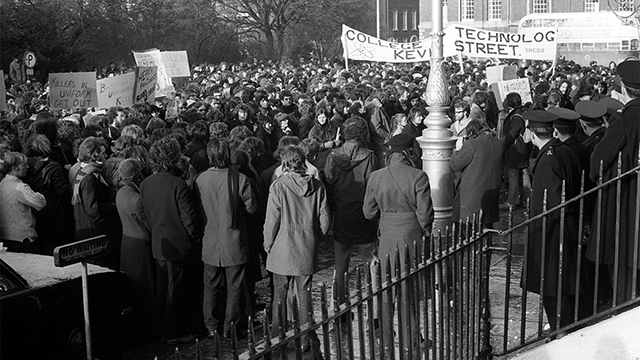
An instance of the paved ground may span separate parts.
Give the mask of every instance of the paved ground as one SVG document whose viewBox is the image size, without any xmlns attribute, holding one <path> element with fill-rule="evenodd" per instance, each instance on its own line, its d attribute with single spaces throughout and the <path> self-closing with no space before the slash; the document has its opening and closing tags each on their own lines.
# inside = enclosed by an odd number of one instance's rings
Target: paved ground
<svg viewBox="0 0 640 360">
<path fill-rule="evenodd" d="M 536 334 L 539 311 L 538 298 L 533 294 L 528 294 L 525 327 L 521 328 L 520 308 L 522 293 L 518 283 L 522 264 L 522 256 L 524 245 L 524 231 L 519 231 L 511 236 L 494 236 L 493 245 L 497 248 L 506 248 L 511 243 L 514 255 L 511 259 L 511 272 L 509 291 L 507 291 L 507 260 L 506 252 L 497 250 L 492 255 L 490 279 L 491 331 L 491 342 L 495 353 L 502 353 L 505 349 L 518 345 L 523 337 L 527 338 Z M 330 289 L 333 276 L 333 238 L 329 237 L 320 246 L 320 269 L 314 276 L 313 298 L 315 306 L 316 319 L 321 319 L 320 304 L 320 283 L 324 283 Z M 204 337 L 197 347 L 193 343 L 179 346 L 180 359 L 196 359 L 198 352 L 201 359 L 232 359 L 233 355 L 230 350 L 231 344 L 225 340 L 221 341 L 220 352 L 215 351 L 213 341 Z M 165 360 L 174 359 L 176 348 L 156 342 L 115 356 L 116 360 L 160 359 Z M 354 357 L 359 358 L 368 358 L 368 356 L 360 357 L 358 329 L 356 321 L 353 323 Z M 268 284 L 266 279 L 257 285 L 259 301 L 266 302 L 268 297 Z M 508 210 L 501 210 L 501 222 L 495 225 L 497 229 L 507 229 Z M 526 217 L 524 209 L 519 209 L 514 212 L 514 223 L 521 223 Z M 362 265 L 358 257 L 353 257 L 351 268 L 354 269 Z M 332 357 L 334 359 L 337 352 L 335 341 L 330 340 Z M 247 340 L 240 340 L 239 349 L 247 350 L 248 346 Z M 508 312 L 505 312 L 506 293 L 510 295 Z M 262 326 L 256 326 L 256 336 L 262 336 Z M 350 281 L 353 289 L 355 286 L 355 274 L 351 274 Z M 332 326 L 328 335 L 330 339 L 335 339 L 334 330 Z M 262 321 L 264 316 L 261 312 L 257 320 Z M 311 355 L 307 353 L 303 359 L 311 359 Z M 369 347 L 367 343 L 364 350 L 369 353 Z M 349 353 L 345 344 L 344 354 Z M 290 351 L 290 357 L 294 352 Z M 217 352 L 220 356 L 216 357 Z"/>
</svg>

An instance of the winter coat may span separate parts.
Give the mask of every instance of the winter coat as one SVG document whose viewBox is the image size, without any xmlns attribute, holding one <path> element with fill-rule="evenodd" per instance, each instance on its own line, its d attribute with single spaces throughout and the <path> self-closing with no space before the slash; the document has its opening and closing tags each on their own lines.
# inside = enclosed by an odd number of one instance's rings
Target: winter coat
<svg viewBox="0 0 640 360">
<path fill-rule="evenodd" d="M 273 182 L 270 188 L 264 230 L 264 248 L 268 255 L 266 269 L 276 274 L 294 276 L 311 275 L 316 270 L 318 259 L 318 247 L 324 233 L 328 231 L 330 223 L 330 212 L 325 188 L 320 181 L 308 175 L 288 172 Z"/>
<path fill-rule="evenodd" d="M 143 181 L 140 186 L 141 197 L 148 227 L 151 232 L 152 253 L 155 259 L 171 261 L 184 261 L 191 250 L 192 244 L 197 238 L 196 220 L 197 213 L 192 198 L 191 191 L 187 183 L 171 172 L 161 171 L 150 176 Z"/>
<path fill-rule="evenodd" d="M 636 204 L 638 175 L 636 173 L 629 176 L 624 177 L 620 183 L 621 198 L 619 206 L 616 201 L 617 189 L 615 184 L 604 188 L 602 195 L 602 229 L 592 228 L 587 258 L 596 262 L 596 238 L 600 237 L 601 251 L 599 263 L 614 265 L 616 224 L 615 217 L 616 211 L 620 209 L 619 260 L 621 266 L 633 266 L 634 250 L 634 236 L 636 229 L 636 222 L 635 217 L 638 210 Z M 603 183 L 617 176 L 617 166 L 618 154 L 621 153 L 622 159 L 622 173 L 626 172 L 638 165 L 638 155 L 640 139 L 640 97 L 630 101 L 620 110 L 611 116 L 610 125 L 606 130 L 602 139 L 595 147 L 591 156 L 590 169 L 590 179 L 597 183 L 601 161 L 604 163 Z M 592 226 L 596 226 L 597 210 L 594 214 Z"/>
<path fill-rule="evenodd" d="M 348 140 L 340 147 L 332 151 L 327 160 L 325 168 L 325 174 L 330 206 L 333 212 L 333 226 L 335 241 L 345 244 L 364 244 L 376 241 L 377 223 L 365 218 L 362 209 L 367 183 L 372 172 L 378 168 L 374 152 L 364 147 L 355 140 Z"/>
<path fill-rule="evenodd" d="M 319 170 L 324 171 L 327 158 L 331 150 L 335 143 L 331 143 L 331 147 L 325 147 L 324 143 L 332 142 L 337 139 L 338 129 L 340 128 L 332 124 L 328 118 L 323 126 L 316 120 L 314 125 L 309 132 L 308 138 L 315 140 L 321 145 L 316 158 L 313 163 Z"/>
<path fill-rule="evenodd" d="M 28 158 L 29 168 L 26 175 L 22 180 L 31 187 L 32 190 L 41 194 L 45 197 L 47 205 L 35 214 L 36 222 L 36 231 L 40 234 L 51 231 L 59 231 L 67 228 L 67 223 L 66 218 L 65 209 L 64 204 L 70 202 L 69 189 L 69 185 L 60 165 L 57 163 L 48 159 Z"/>
<path fill-rule="evenodd" d="M 248 244 L 246 228 L 243 211 L 253 214 L 257 210 L 258 204 L 256 196 L 253 192 L 248 178 L 234 169 L 226 168 L 222 169 L 210 168 L 198 176 L 195 185 L 195 197 L 201 212 L 204 230 L 202 256 L 202 260 L 206 264 L 218 267 L 225 267 L 245 264 L 248 260 Z M 236 199 L 229 199 L 232 192 L 229 186 L 230 176 L 237 175 L 238 187 L 235 191 Z"/>
<path fill-rule="evenodd" d="M 504 142 L 487 133 L 483 133 L 476 137 L 465 141 L 460 151 L 454 151 L 450 160 L 450 167 L 452 171 L 461 173 L 457 180 L 453 206 L 453 221 L 464 221 L 483 210 L 483 223 L 487 224 L 499 221 L 499 195 L 503 165 L 504 149 Z"/>
<path fill-rule="evenodd" d="M 522 136 L 525 129 L 525 125 L 524 118 L 520 115 L 524 112 L 522 108 L 517 108 L 510 112 L 504 122 L 503 129 L 503 138 L 506 146 L 505 153 L 505 166 L 508 168 L 515 168 L 520 169 L 528 167 L 532 149 L 532 143 L 524 143 Z"/>
<path fill-rule="evenodd" d="M 98 174 L 93 173 L 84 175 L 79 184 L 80 203 L 74 206 L 75 230 L 75 240 L 81 240 L 100 235 L 108 235 L 113 242 L 115 234 L 120 232 L 120 224 L 115 205 L 110 198 L 108 185 L 104 179 Z M 76 176 L 76 178 L 80 177 L 84 173 L 81 169 Z"/>
<path fill-rule="evenodd" d="M 578 203 L 574 203 L 566 207 L 564 228 L 560 228 L 561 214 L 559 210 L 547 215 L 543 233 L 543 219 L 539 219 L 531 224 L 529 231 L 529 239 L 527 243 L 526 276 L 526 288 L 523 277 L 520 286 L 531 292 L 540 294 L 541 278 L 541 272 L 544 268 L 544 296 L 556 297 L 558 288 L 560 257 L 560 232 L 564 231 L 562 267 L 562 293 L 566 295 L 575 293 L 576 284 L 578 248 Z M 551 139 L 540 150 L 536 159 L 531 168 L 533 175 L 532 191 L 530 209 L 530 218 L 535 217 L 543 212 L 543 204 L 544 192 L 548 192 L 546 208 L 550 209 L 560 204 L 562 196 L 562 182 L 565 181 L 567 201 L 576 196 L 580 190 L 580 168 L 579 161 L 570 147 L 557 139 Z M 543 234 L 545 238 L 545 249 L 542 248 Z M 542 254 L 544 250 L 545 263 L 542 265 Z"/>
<path fill-rule="evenodd" d="M 388 166 L 373 172 L 368 182 L 363 205 L 363 211 L 365 218 L 372 220 L 379 220 L 378 232 L 379 244 L 379 258 L 384 259 L 389 254 L 393 270 L 395 264 L 395 249 L 404 252 L 405 245 L 409 247 L 409 251 L 413 256 L 414 242 L 422 245 L 422 240 L 430 235 L 434 218 L 434 211 L 431 197 L 429 180 L 426 173 L 409 165 L 401 153 L 393 153 L 390 157 Z M 382 259 L 383 274 L 385 270 L 386 261 Z M 404 257 L 401 255 L 401 264 L 404 264 Z"/>
<path fill-rule="evenodd" d="M 185 152 L 185 155 L 189 158 L 189 162 L 194 168 L 197 174 L 199 174 L 207 170 L 210 166 L 210 162 L 206 150 L 207 144 L 202 142 L 195 141 L 190 143 Z"/>
</svg>

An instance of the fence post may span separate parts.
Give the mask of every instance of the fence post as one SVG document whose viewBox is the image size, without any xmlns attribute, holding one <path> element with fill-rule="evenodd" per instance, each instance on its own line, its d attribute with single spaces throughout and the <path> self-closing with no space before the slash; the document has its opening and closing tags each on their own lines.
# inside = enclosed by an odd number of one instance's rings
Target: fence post
<svg viewBox="0 0 640 360">
<path fill-rule="evenodd" d="M 480 340 L 480 352 L 477 357 L 480 359 L 490 359 L 491 357 L 492 347 L 490 343 L 490 321 L 489 286 L 489 275 L 490 267 L 492 234 L 487 232 L 485 240 L 486 242 L 482 254 L 482 282 L 481 299 Z"/>
</svg>

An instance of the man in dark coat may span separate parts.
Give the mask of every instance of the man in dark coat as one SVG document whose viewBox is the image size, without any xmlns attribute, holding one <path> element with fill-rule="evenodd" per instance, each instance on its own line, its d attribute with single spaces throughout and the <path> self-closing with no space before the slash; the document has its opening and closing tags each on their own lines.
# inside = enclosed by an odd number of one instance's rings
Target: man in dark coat
<svg viewBox="0 0 640 360">
<path fill-rule="evenodd" d="M 192 248 L 196 240 L 196 209 L 193 203 L 191 191 L 187 183 L 175 174 L 181 156 L 179 143 L 174 138 L 163 138 L 153 145 L 149 153 L 149 159 L 155 173 L 142 182 L 140 188 L 141 197 L 146 218 L 151 234 L 152 255 L 156 259 L 158 323 L 159 328 L 166 338 L 168 343 L 172 345 L 194 341 L 197 336 L 188 329 L 186 312 L 197 304 L 188 304 L 189 280 L 185 275 L 191 262 Z"/>
<path fill-rule="evenodd" d="M 352 117 L 344 123 L 344 134 L 346 141 L 342 146 L 332 151 L 328 157 L 325 167 L 325 174 L 330 206 L 333 211 L 333 218 L 335 265 L 337 288 L 337 297 L 340 304 L 346 302 L 349 294 L 347 285 L 345 281 L 345 273 L 348 269 L 353 247 L 358 248 L 358 252 L 364 264 L 370 264 L 377 256 L 376 236 L 377 228 L 377 222 L 365 219 L 362 208 L 367 183 L 372 172 L 377 169 L 375 153 L 364 146 L 368 138 L 368 126 L 365 120 L 360 117 Z"/>
<path fill-rule="evenodd" d="M 404 268 L 404 256 L 400 256 L 400 264 L 395 264 L 395 253 L 396 249 L 403 254 L 407 246 L 412 259 L 414 255 L 414 242 L 418 242 L 418 248 L 423 249 L 423 241 L 429 241 L 434 219 L 434 211 L 430 191 L 430 184 L 426 173 L 411 166 L 409 158 L 415 139 L 412 135 L 402 133 L 391 138 L 388 143 L 391 152 L 388 166 L 372 173 L 366 188 L 363 206 L 364 217 L 371 220 L 378 220 L 379 253 L 382 260 L 382 277 L 386 275 L 386 256 L 390 257 L 391 274 L 396 267 Z M 384 346 L 392 348 L 393 320 L 388 318 L 389 314 L 385 310 L 382 321 L 383 327 L 381 331 L 384 335 Z M 407 326 L 403 331 L 413 327 L 408 325 L 416 321 L 417 317 L 415 310 L 410 304 L 402 303 L 404 322 Z M 417 334 L 405 334 L 403 348 L 408 348 L 412 339 L 415 343 Z M 386 295 L 383 300 L 383 308 L 393 307 L 393 304 L 388 304 Z"/>
<path fill-rule="evenodd" d="M 531 224 L 527 246 L 527 257 L 523 266 L 523 277 L 520 284 L 525 290 L 542 295 L 543 304 L 551 330 L 570 324 L 573 318 L 573 297 L 575 291 L 577 251 L 578 215 L 575 206 L 570 205 L 566 210 L 564 228 L 560 228 L 561 212 L 556 211 L 547 215 L 545 226 L 541 218 Z M 532 218 L 538 215 L 545 209 L 550 209 L 560 204 L 563 195 L 562 183 L 565 182 L 566 190 L 566 199 L 570 199 L 578 194 L 580 189 L 580 166 L 577 158 L 569 146 L 554 138 L 552 123 L 559 117 L 546 111 L 534 110 L 523 113 L 523 117 L 528 120 L 533 144 L 540 149 L 537 157 L 531 167 L 533 175 L 533 184 L 530 209 Z M 561 314 L 556 311 L 558 300 L 560 302 Z M 562 279 L 562 285 L 559 294 L 558 283 Z M 561 263 L 563 271 L 561 278 L 559 268 Z M 546 203 L 543 202 L 546 192 Z"/>
<path fill-rule="evenodd" d="M 468 135 L 468 140 L 464 141 L 461 149 L 454 151 L 450 160 L 450 167 L 452 171 L 460 173 L 456 185 L 453 209 L 453 221 L 465 221 L 482 210 L 483 214 L 482 222 L 486 228 L 492 228 L 494 222 L 499 221 L 499 206 L 498 202 L 501 180 L 505 145 L 503 141 L 495 138 L 479 120 L 472 120 L 465 128 Z"/>
<path fill-rule="evenodd" d="M 597 263 L 609 265 L 614 282 L 617 282 L 617 294 L 614 294 L 615 304 L 631 299 L 633 275 L 639 270 L 634 267 L 633 259 L 640 246 L 635 246 L 634 237 L 636 222 L 637 173 L 633 173 L 618 183 L 619 189 L 614 185 L 603 188 L 603 200 L 601 209 L 604 216 L 614 216 L 620 210 L 620 223 L 612 219 L 601 219 L 602 228 L 597 228 L 598 221 L 593 221 L 594 228 L 591 235 L 587 257 Z M 640 61 L 628 60 L 618 65 L 617 70 L 622 82 L 622 95 L 627 101 L 623 108 L 611 116 L 609 125 L 601 141 L 595 146 L 591 159 L 590 177 L 594 182 L 598 181 L 600 165 L 602 162 L 604 174 L 601 182 L 605 182 L 617 176 L 617 165 L 619 152 L 622 158 L 622 174 L 638 165 L 638 151 L 640 140 Z M 615 258 L 616 234 L 619 228 L 619 262 L 616 269 Z M 620 203 L 616 201 L 617 191 L 621 192 Z M 600 245 L 600 258 L 596 258 L 597 246 Z M 640 275 L 636 279 L 640 283 Z"/>
<path fill-rule="evenodd" d="M 197 174 L 199 174 L 209 168 L 209 159 L 207 155 L 206 147 L 209 140 L 209 126 L 203 121 L 198 121 L 193 124 L 189 125 L 187 129 L 187 134 L 190 142 L 184 154 L 189 158 L 189 162 L 194 168 Z"/>
<path fill-rule="evenodd" d="M 504 121 L 501 137 L 505 142 L 505 167 L 509 185 L 508 192 L 507 206 L 521 206 L 526 203 L 531 186 L 527 170 L 529 158 L 531 154 L 531 147 L 529 143 L 525 143 L 522 136 L 525 129 L 525 122 L 521 115 L 524 111 L 522 105 L 521 96 L 517 93 L 508 93 L 503 103 L 503 108 L 509 112 Z"/>
</svg>

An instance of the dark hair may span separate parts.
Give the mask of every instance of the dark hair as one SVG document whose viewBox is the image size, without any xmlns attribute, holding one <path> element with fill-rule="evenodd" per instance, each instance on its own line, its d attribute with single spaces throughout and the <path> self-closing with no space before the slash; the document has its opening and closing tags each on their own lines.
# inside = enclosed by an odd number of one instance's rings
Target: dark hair
<svg viewBox="0 0 640 360">
<path fill-rule="evenodd" d="M 462 99 L 459 99 L 455 102 L 454 107 L 454 108 L 458 109 L 462 108 L 461 109 L 468 114 L 470 111 L 470 106 L 468 102 Z"/>
<path fill-rule="evenodd" d="M 298 137 L 294 136 L 283 136 L 279 141 L 278 145 L 276 149 L 273 154 L 274 159 L 278 160 L 279 162 L 280 158 L 280 154 L 283 148 L 284 148 L 290 145 L 294 145 L 298 146 L 300 144 L 300 140 Z"/>
<path fill-rule="evenodd" d="M 231 151 L 228 140 L 215 138 L 210 140 L 207 146 L 207 154 L 209 158 L 211 167 L 220 169 L 227 168 L 231 165 L 230 156 Z"/>
<path fill-rule="evenodd" d="M 151 147 L 149 154 L 149 161 L 152 168 L 155 172 L 162 171 L 172 171 L 176 169 L 181 155 L 181 150 L 178 142 L 175 138 L 164 137 L 155 142 Z"/>
<path fill-rule="evenodd" d="M 250 155 L 252 163 L 255 165 L 262 161 L 266 150 L 263 140 L 259 138 L 251 136 L 245 139 L 238 148 L 245 151 Z"/>
<path fill-rule="evenodd" d="M 310 160 L 310 161 L 316 158 L 318 153 L 320 149 L 320 143 L 314 139 L 310 138 L 305 138 L 307 139 L 302 140 L 299 146 L 303 151 L 305 155 L 306 159 Z"/>
<path fill-rule="evenodd" d="M 280 154 L 281 162 L 283 170 L 288 171 L 299 173 L 305 173 L 307 169 L 305 161 L 306 159 L 305 155 L 303 151 L 299 146 L 293 145 L 288 145 L 281 150 Z"/>
<path fill-rule="evenodd" d="M 487 99 L 487 93 L 484 91 L 476 91 L 473 95 L 472 102 L 479 106 L 482 104 L 485 104 Z"/>
<path fill-rule="evenodd" d="M 46 136 L 48 140 L 52 143 L 57 140 L 57 122 L 54 120 L 44 120 L 35 122 L 35 129 L 36 133 L 41 134 Z"/>
<path fill-rule="evenodd" d="M 227 138 L 229 134 L 228 127 L 229 126 L 225 123 L 221 122 L 214 122 L 209 125 L 209 137 L 210 139 L 215 138 Z"/>
<path fill-rule="evenodd" d="M 107 147 L 107 144 L 105 140 L 101 138 L 95 137 L 88 137 L 82 141 L 78 148 L 78 157 L 77 155 L 79 161 L 89 163 L 97 160 L 96 154 L 102 146 L 106 151 Z"/>
<path fill-rule="evenodd" d="M 192 142 L 197 141 L 206 143 L 209 139 L 210 135 L 209 130 L 209 125 L 208 127 L 205 121 L 199 120 L 192 124 L 187 127 L 187 136 Z"/>
<path fill-rule="evenodd" d="M 44 157 L 49 156 L 51 152 L 50 142 L 47 137 L 41 134 L 37 134 L 30 136 L 26 143 L 26 148 L 25 155 L 29 157 L 41 156 Z"/>
<path fill-rule="evenodd" d="M 484 123 L 478 120 L 472 120 L 467 124 L 466 128 L 466 132 L 468 137 L 471 138 L 477 137 L 485 128 Z"/>
<path fill-rule="evenodd" d="M 344 126 L 344 135 L 346 140 L 355 140 L 363 144 L 369 141 L 369 129 L 366 120 L 359 116 L 353 116 L 345 121 Z"/>
<path fill-rule="evenodd" d="M 531 132 L 541 139 L 549 139 L 553 138 L 554 127 L 539 127 L 541 128 L 535 127 L 537 128 L 530 128 Z"/>
<path fill-rule="evenodd" d="M 503 102 L 503 107 L 506 108 L 514 108 L 512 109 L 518 108 L 522 106 L 522 100 L 520 94 L 513 92 L 508 94 L 507 94 Z"/>
</svg>

